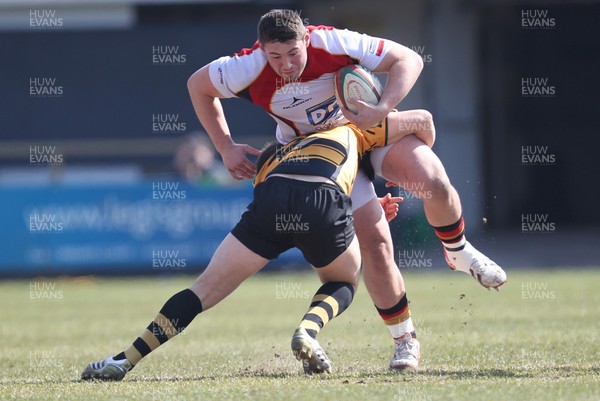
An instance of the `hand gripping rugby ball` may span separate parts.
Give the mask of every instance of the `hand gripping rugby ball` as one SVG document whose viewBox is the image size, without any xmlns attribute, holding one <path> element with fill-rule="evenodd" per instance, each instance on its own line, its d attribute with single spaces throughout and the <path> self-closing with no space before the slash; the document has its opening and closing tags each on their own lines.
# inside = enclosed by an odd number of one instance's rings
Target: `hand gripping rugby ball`
<svg viewBox="0 0 600 401">
<path fill-rule="evenodd" d="M 359 65 L 348 65 L 338 70 L 335 75 L 334 80 L 334 87 L 336 99 L 339 105 L 344 107 L 355 113 L 357 112 L 356 106 L 347 103 L 347 99 L 357 99 L 373 105 L 378 104 L 383 90 L 383 86 L 376 76 L 371 73 L 370 71 Z"/>
</svg>

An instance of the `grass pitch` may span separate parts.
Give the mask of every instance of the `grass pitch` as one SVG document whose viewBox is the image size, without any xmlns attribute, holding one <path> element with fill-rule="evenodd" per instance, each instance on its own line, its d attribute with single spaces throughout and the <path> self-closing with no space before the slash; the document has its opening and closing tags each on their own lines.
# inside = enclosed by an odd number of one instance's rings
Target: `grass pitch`
<svg viewBox="0 0 600 401">
<path fill-rule="evenodd" d="M 509 281 L 499 293 L 486 290 L 465 274 L 441 270 L 437 273 L 405 274 L 412 313 L 422 346 L 422 368 L 416 372 L 395 372 L 387 368 L 394 349 L 388 332 L 376 314 L 364 286 L 360 288 L 351 307 L 322 331 L 319 338 L 334 365 L 331 375 L 305 376 L 289 348 L 291 335 L 319 284 L 313 274 L 260 274 L 250 279 L 220 305 L 200 315 L 185 332 L 148 356 L 121 383 L 79 382 L 79 375 L 87 363 L 120 352 L 138 336 L 169 297 L 192 282 L 194 277 L 131 279 L 43 279 L 0 282 L 1 327 L 0 396 L 2 400 L 24 399 L 39 400 L 144 400 L 167 401 L 202 399 L 237 400 L 364 400 L 422 401 L 437 400 L 600 400 L 600 270 L 539 271 L 509 272 Z"/>
</svg>

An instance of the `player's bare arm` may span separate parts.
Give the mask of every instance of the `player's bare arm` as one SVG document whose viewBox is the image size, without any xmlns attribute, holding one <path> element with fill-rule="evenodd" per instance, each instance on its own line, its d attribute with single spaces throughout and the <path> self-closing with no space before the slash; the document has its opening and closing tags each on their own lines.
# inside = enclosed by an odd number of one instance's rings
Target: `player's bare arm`
<svg viewBox="0 0 600 401">
<path fill-rule="evenodd" d="M 234 179 L 240 180 L 245 178 L 252 179 L 255 173 L 255 165 L 245 156 L 248 154 L 257 155 L 261 152 L 245 144 L 238 144 L 233 141 L 229 129 L 220 100 L 221 95 L 211 82 L 208 71 L 208 64 L 194 73 L 188 80 L 188 89 L 193 106 L 198 118 L 210 137 L 216 148 L 221 155 L 224 163 L 230 174 Z"/>
<path fill-rule="evenodd" d="M 421 57 L 417 53 L 410 49 L 394 42 L 392 46 L 374 72 L 384 73 L 388 74 L 387 84 L 383 91 L 380 101 L 377 105 L 370 105 L 364 102 L 348 100 L 358 107 L 358 112 L 354 113 L 342 107 L 342 111 L 349 120 L 361 129 L 366 129 L 371 127 L 382 121 L 395 106 L 402 101 L 414 85 L 420 74 L 423 68 L 423 62 Z"/>
</svg>

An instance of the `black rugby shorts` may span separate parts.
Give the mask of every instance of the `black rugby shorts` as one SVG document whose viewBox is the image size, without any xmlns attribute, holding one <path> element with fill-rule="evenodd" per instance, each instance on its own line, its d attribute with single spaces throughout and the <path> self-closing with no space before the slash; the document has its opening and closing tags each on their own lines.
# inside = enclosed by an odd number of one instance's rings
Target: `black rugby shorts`
<svg viewBox="0 0 600 401">
<path fill-rule="evenodd" d="M 309 182 L 279 177 L 272 177 L 255 187 L 253 201 L 231 232 L 236 238 L 252 251 L 267 259 L 273 259 L 292 247 L 298 247 L 308 262 L 315 267 L 322 267 L 328 265 L 347 249 L 355 235 L 350 198 L 336 184 Z"/>
</svg>

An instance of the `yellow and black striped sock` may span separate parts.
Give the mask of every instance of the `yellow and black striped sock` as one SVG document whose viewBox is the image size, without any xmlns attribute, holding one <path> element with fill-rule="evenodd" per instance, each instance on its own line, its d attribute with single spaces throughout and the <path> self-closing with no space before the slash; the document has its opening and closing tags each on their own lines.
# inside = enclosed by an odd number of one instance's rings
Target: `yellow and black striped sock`
<svg viewBox="0 0 600 401">
<path fill-rule="evenodd" d="M 185 289 L 171 297 L 164 305 L 157 316 L 129 348 L 115 356 L 114 359 L 118 360 L 126 358 L 133 365 L 137 364 L 140 360 L 161 345 L 184 330 L 198 314 L 202 312 L 202 305 L 199 299 L 194 292 L 189 289 Z"/>
<path fill-rule="evenodd" d="M 304 328 L 311 337 L 315 338 L 319 332 L 330 320 L 339 315 L 348 308 L 352 301 L 354 294 L 354 290 L 351 284 L 344 282 L 328 282 L 319 288 L 317 292 L 314 296 L 311 302 L 310 307 L 300 323 L 299 327 Z"/>
<path fill-rule="evenodd" d="M 446 249 L 450 251 L 458 251 L 463 249 L 465 245 L 466 241 L 464 234 L 464 220 L 462 216 L 461 216 L 458 221 L 452 224 L 446 226 L 438 227 L 434 227 L 434 230 L 437 236 L 443 244 Z"/>
</svg>

